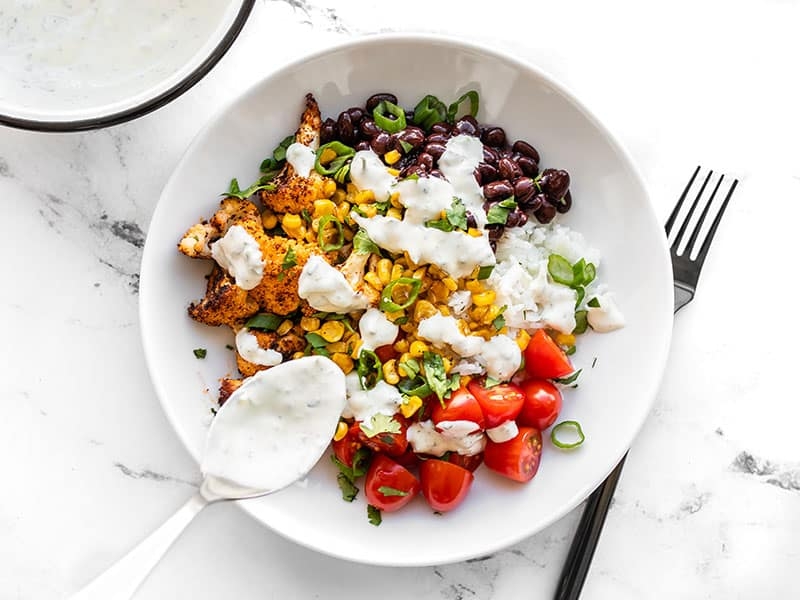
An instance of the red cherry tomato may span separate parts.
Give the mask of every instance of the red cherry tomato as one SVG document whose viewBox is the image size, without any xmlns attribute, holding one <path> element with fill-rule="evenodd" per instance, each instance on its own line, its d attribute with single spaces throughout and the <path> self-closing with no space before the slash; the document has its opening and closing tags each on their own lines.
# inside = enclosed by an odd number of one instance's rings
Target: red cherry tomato
<svg viewBox="0 0 800 600">
<path fill-rule="evenodd" d="M 393 457 L 398 457 L 404 454 L 408 446 L 408 441 L 406 435 L 408 425 L 406 420 L 401 414 L 396 414 L 391 418 L 400 424 L 400 429 L 398 433 L 385 432 L 369 437 L 359 426 L 358 433 L 358 437 L 362 444 L 379 453 L 383 453 Z"/>
<path fill-rule="evenodd" d="M 410 502 L 420 492 L 420 482 L 410 471 L 390 458 L 381 454 L 377 454 L 373 458 L 366 476 L 365 485 L 365 491 L 368 502 L 382 511 L 389 512 L 396 511 Z"/>
<path fill-rule="evenodd" d="M 557 418 L 562 406 L 562 395 L 559 389 L 552 383 L 546 380 L 532 379 L 521 382 L 520 386 L 525 396 L 523 407 L 517 418 L 518 425 L 528 426 L 543 430 L 551 426 Z"/>
<path fill-rule="evenodd" d="M 459 454 L 455 452 L 450 452 L 447 458 L 448 462 L 455 464 L 473 472 L 483 463 L 483 454 L 481 453 L 469 456 Z"/>
<path fill-rule="evenodd" d="M 344 464 L 349 467 L 353 467 L 353 456 L 363 445 L 359 438 L 360 429 L 359 424 L 355 423 L 350 426 L 346 435 L 340 440 L 332 442 L 332 448 L 337 458 Z"/>
<path fill-rule="evenodd" d="M 542 449 L 542 440 L 541 433 L 537 428 L 519 426 L 519 434 L 511 440 L 501 443 L 495 443 L 488 440 L 484 453 L 484 462 L 487 467 L 498 473 L 515 481 L 526 482 L 534 477 L 539 467 Z"/>
<path fill-rule="evenodd" d="M 484 416 L 480 405 L 474 395 L 464 387 L 452 392 L 450 398 L 445 400 L 444 407 L 437 399 L 433 405 L 432 418 L 435 425 L 442 421 L 455 421 L 462 420 L 471 421 L 477 423 L 480 429 L 484 429 Z"/>
<path fill-rule="evenodd" d="M 475 478 L 472 472 L 454 463 L 436 459 L 430 459 L 422 462 L 420 468 L 421 487 L 423 495 L 433 510 L 441 512 L 445 512 L 456 508 L 465 498 Z"/>
<path fill-rule="evenodd" d="M 532 336 L 524 352 L 525 364 L 525 371 L 531 378 L 547 379 L 560 378 L 572 373 L 574 369 L 567 355 L 544 330 L 539 329 Z"/>
<path fill-rule="evenodd" d="M 468 389 L 476 398 L 483 412 L 486 429 L 490 429 L 510 420 L 515 419 L 519 413 L 525 400 L 524 395 L 519 387 L 512 383 L 500 384 L 486 389 L 479 380 L 472 380 L 468 385 Z"/>
<path fill-rule="evenodd" d="M 392 344 L 386 344 L 388 345 L 381 346 L 375 349 L 374 351 L 382 363 L 387 362 L 392 359 L 396 359 L 399 355 L 394 349 Z"/>
</svg>

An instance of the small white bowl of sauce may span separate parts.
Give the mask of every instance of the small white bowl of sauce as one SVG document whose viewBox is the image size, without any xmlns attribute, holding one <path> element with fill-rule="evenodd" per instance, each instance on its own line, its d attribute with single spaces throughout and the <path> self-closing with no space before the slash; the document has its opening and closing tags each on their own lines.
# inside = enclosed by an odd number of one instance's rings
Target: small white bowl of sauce
<svg viewBox="0 0 800 600">
<path fill-rule="evenodd" d="M 249 15 L 255 0 L 204 0 L 200 1 L 170 0 L 96 0 L 6 0 L 0 8 L 0 28 L 4 39 L 0 47 L 0 124 L 39 131 L 78 131 L 106 127 L 139 117 L 168 103 L 197 83 L 222 57 L 237 37 Z"/>
</svg>

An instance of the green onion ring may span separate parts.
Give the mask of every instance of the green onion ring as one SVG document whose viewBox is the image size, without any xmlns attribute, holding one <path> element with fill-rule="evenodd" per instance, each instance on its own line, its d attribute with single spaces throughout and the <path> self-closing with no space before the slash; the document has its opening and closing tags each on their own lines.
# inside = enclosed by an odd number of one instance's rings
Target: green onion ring
<svg viewBox="0 0 800 600">
<path fill-rule="evenodd" d="M 447 116 L 447 106 L 435 96 L 431 95 L 425 95 L 416 106 L 414 112 L 413 122 L 428 132 L 434 123 L 445 121 Z"/>
<path fill-rule="evenodd" d="M 469 113 L 472 117 L 476 117 L 479 109 L 479 98 L 478 93 L 474 90 L 470 90 L 464 94 L 457 100 L 450 105 L 447 110 L 447 119 L 450 123 L 454 122 L 459 108 L 460 104 L 467 100 L 470 102 L 470 109 Z"/>
<path fill-rule="evenodd" d="M 373 111 L 373 119 L 376 125 L 388 133 L 396 133 L 406 128 L 405 112 L 402 108 L 388 101 L 384 100 L 379 103 Z M 393 119 L 386 115 L 391 115 L 396 118 Z"/>
<path fill-rule="evenodd" d="M 572 420 L 567 420 L 559 423 L 552 428 L 550 437 L 552 442 L 556 447 L 564 449 L 573 449 L 579 446 L 584 442 L 585 438 L 584 434 L 579 422 Z M 558 433 L 559 431 L 570 427 L 574 429 L 578 436 L 578 440 L 572 443 L 561 442 L 558 438 Z"/>
<path fill-rule="evenodd" d="M 315 170 L 322 175 L 330 176 L 335 174 L 340 169 L 355 155 L 355 149 L 337 141 L 333 141 L 319 147 L 316 152 L 315 165 Z M 327 167 L 320 164 L 320 159 L 323 153 L 327 149 L 333 150 L 336 154 L 336 158 L 330 161 Z"/>
<path fill-rule="evenodd" d="M 377 384 L 383 378 L 382 363 L 376 353 L 370 350 L 362 349 L 357 360 L 356 371 L 360 382 L 363 389 L 368 390 L 374 388 Z"/>
</svg>

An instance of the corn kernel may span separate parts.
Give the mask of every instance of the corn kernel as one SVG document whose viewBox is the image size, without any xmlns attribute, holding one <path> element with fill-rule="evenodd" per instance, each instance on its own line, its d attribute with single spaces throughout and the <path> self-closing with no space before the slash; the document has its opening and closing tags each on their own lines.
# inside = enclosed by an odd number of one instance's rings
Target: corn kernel
<svg viewBox="0 0 800 600">
<path fill-rule="evenodd" d="M 442 360 L 445 373 L 449 373 L 452 367 L 452 363 L 450 359 L 446 357 L 442 356 Z"/>
<path fill-rule="evenodd" d="M 388 284 L 391 280 L 391 275 L 392 263 L 390 259 L 381 258 L 383 259 L 378 260 L 375 266 L 375 273 L 378 277 L 381 283 L 384 285 Z"/>
<path fill-rule="evenodd" d="M 398 279 L 403 276 L 403 267 L 400 263 L 393 264 L 391 275 L 391 281 Z"/>
<path fill-rule="evenodd" d="M 305 356 L 305 353 L 302 351 L 297 351 L 299 352 L 295 352 L 292 356 L 292 359 L 296 360 Z"/>
<path fill-rule="evenodd" d="M 391 206 L 398 209 L 401 209 L 405 206 L 399 201 L 400 196 L 399 192 L 395 191 L 390 194 L 390 202 Z"/>
<path fill-rule="evenodd" d="M 346 200 L 346 193 L 343 189 L 337 188 L 333 195 L 332 194 L 331 200 L 336 204 L 340 204 Z"/>
<path fill-rule="evenodd" d="M 481 237 L 482 235 L 481 231 L 479 229 L 475 228 L 469 228 L 467 232 L 469 236 L 476 237 Z"/>
<path fill-rule="evenodd" d="M 349 195 L 354 195 L 358 192 L 358 188 L 356 187 L 354 183 L 350 182 L 346 184 L 346 190 Z"/>
<path fill-rule="evenodd" d="M 469 311 L 470 316 L 474 322 L 478 323 L 482 322 L 485 316 L 488 311 L 489 307 L 484 305 L 485 306 L 477 306 Z"/>
<path fill-rule="evenodd" d="M 403 352 L 397 360 L 398 364 L 406 362 L 412 358 L 411 354 L 408 352 Z"/>
<path fill-rule="evenodd" d="M 465 288 L 471 292 L 475 293 L 479 293 L 484 291 L 485 289 L 483 285 L 480 281 L 476 280 L 468 280 L 465 284 Z"/>
<path fill-rule="evenodd" d="M 466 387 L 472 379 L 471 376 L 467 375 L 462 375 L 461 374 L 459 384 L 460 382 L 460 387 Z"/>
<path fill-rule="evenodd" d="M 427 273 L 427 267 L 422 266 L 424 267 L 420 267 L 413 271 L 412 276 L 412 278 L 417 279 L 423 279 Z"/>
<path fill-rule="evenodd" d="M 569 346 L 574 346 L 576 341 L 576 337 L 571 334 L 558 333 L 555 337 L 555 341 L 558 345 L 566 347 Z"/>
<path fill-rule="evenodd" d="M 391 385 L 396 385 L 399 381 L 399 375 L 396 369 L 396 359 L 391 359 L 382 364 L 383 379 L 387 383 Z"/>
<path fill-rule="evenodd" d="M 375 202 L 375 195 L 372 189 L 368 189 L 357 191 L 354 197 L 356 204 L 365 204 Z"/>
<path fill-rule="evenodd" d="M 414 320 L 418 322 L 424 319 L 432 316 L 438 313 L 438 311 L 432 303 L 426 300 L 418 300 L 414 307 Z"/>
<path fill-rule="evenodd" d="M 438 306 L 438 310 L 441 315 L 444 316 L 450 316 L 451 312 L 449 306 L 443 304 Z"/>
<path fill-rule="evenodd" d="M 384 283 L 376 272 L 369 272 L 364 275 L 364 280 L 368 283 L 374 288 L 379 291 L 383 289 Z"/>
<path fill-rule="evenodd" d="M 396 163 L 401 157 L 401 153 L 396 150 L 391 150 L 384 155 L 384 160 L 387 164 L 392 165 Z"/>
<path fill-rule="evenodd" d="M 348 355 L 344 353 L 335 353 L 331 355 L 331 359 L 345 374 L 349 374 L 354 368 L 354 364 L 352 358 Z"/>
<path fill-rule="evenodd" d="M 484 324 L 489 324 L 493 323 L 496 318 L 502 314 L 503 308 L 496 305 L 491 305 L 486 312 L 482 320 Z"/>
<path fill-rule="evenodd" d="M 527 347 L 530 341 L 531 337 L 529 333 L 525 330 L 520 330 L 517 335 L 516 340 L 517 345 L 519 346 L 520 350 L 524 351 Z"/>
<path fill-rule="evenodd" d="M 401 171 L 395 168 L 388 168 L 387 171 L 390 175 L 394 177 L 398 177 Z"/>
<path fill-rule="evenodd" d="M 425 352 L 429 350 L 428 345 L 421 341 L 415 340 L 410 344 L 409 351 L 411 357 L 416 358 L 421 358 Z"/>
<path fill-rule="evenodd" d="M 401 354 L 408 351 L 409 345 L 408 339 L 403 339 L 399 340 L 393 345 L 393 349 L 397 352 Z"/>
<path fill-rule="evenodd" d="M 336 215 L 339 220 L 343 222 L 346 220 L 350 213 L 351 207 L 350 203 L 346 202 L 347 201 L 342 201 L 338 206 L 336 210 Z"/>
<path fill-rule="evenodd" d="M 330 354 L 337 353 L 348 353 L 348 344 L 344 341 L 336 341 L 338 342 L 333 342 L 326 345 L 325 348 Z"/>
<path fill-rule="evenodd" d="M 458 283 L 453 279 L 449 277 L 447 277 L 441 280 L 442 282 L 449 291 L 453 292 L 457 290 L 458 288 Z"/>
<path fill-rule="evenodd" d="M 269 230 L 277 227 L 278 219 L 274 212 L 268 209 L 265 209 L 262 214 L 262 224 L 265 230 Z"/>
<path fill-rule="evenodd" d="M 335 214 L 336 206 L 333 201 L 326 199 L 316 199 L 313 204 L 313 215 L 316 220 L 324 216 Z"/>
<path fill-rule="evenodd" d="M 337 153 L 331 148 L 327 148 L 322 151 L 319 157 L 319 162 L 323 165 L 327 165 L 337 157 Z"/>
<path fill-rule="evenodd" d="M 392 218 L 398 220 L 402 220 L 403 214 L 401 210 L 397 208 L 392 207 L 387 210 L 386 215 L 388 218 Z"/>
<path fill-rule="evenodd" d="M 345 328 L 341 321 L 327 321 L 316 331 L 326 342 L 337 342 L 341 340 L 344 334 Z"/>
<path fill-rule="evenodd" d="M 351 358 L 356 358 L 359 356 L 363 342 L 358 334 L 356 334 L 351 336 L 348 340 L 348 344 L 352 347 L 352 351 L 350 353 Z"/>
<path fill-rule="evenodd" d="M 489 290 L 479 293 L 472 293 L 472 301 L 474 305 L 482 307 L 483 306 L 490 306 L 494 302 L 496 298 L 496 294 L 494 290 Z"/>
<path fill-rule="evenodd" d="M 276 335 L 281 336 L 286 335 L 292 328 L 294 324 L 290 319 L 285 319 L 279 326 L 276 330 Z"/>
<path fill-rule="evenodd" d="M 366 218 L 371 218 L 377 216 L 377 207 L 373 204 L 367 204 L 361 209 L 364 214 Z"/>
<path fill-rule="evenodd" d="M 445 284 L 441 280 L 437 280 L 432 283 L 429 290 L 429 295 L 432 296 L 436 303 L 445 303 L 450 293 L 450 291 Z"/>
<path fill-rule="evenodd" d="M 302 330 L 309 332 L 317 330 L 320 326 L 321 323 L 319 318 L 313 317 L 309 317 L 305 316 L 301 318 L 300 323 Z"/>
<path fill-rule="evenodd" d="M 284 230 L 295 230 L 300 228 L 303 224 L 302 218 L 298 214 L 286 213 L 282 219 L 282 226 Z"/>
<path fill-rule="evenodd" d="M 407 398 L 400 406 L 401 413 L 404 417 L 409 418 L 422 406 L 422 399 L 416 395 L 412 395 Z"/>
<path fill-rule="evenodd" d="M 416 327 L 414 323 L 410 322 L 407 322 L 399 326 L 401 330 L 402 331 L 409 334 L 414 333 Z"/>
<path fill-rule="evenodd" d="M 324 198 L 330 198 L 336 192 L 337 188 L 336 181 L 333 179 L 326 179 L 324 184 L 322 193 Z"/>
<path fill-rule="evenodd" d="M 348 433 L 349 427 L 344 421 L 339 421 L 336 428 L 333 438 L 334 441 L 339 441 L 343 439 Z"/>
</svg>

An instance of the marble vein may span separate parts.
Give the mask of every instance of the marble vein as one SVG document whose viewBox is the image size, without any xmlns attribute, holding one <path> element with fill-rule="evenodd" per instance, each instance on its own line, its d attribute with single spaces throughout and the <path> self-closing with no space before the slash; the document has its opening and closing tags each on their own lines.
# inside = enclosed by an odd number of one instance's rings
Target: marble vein
<svg viewBox="0 0 800 600">
<path fill-rule="evenodd" d="M 137 471 L 119 462 L 115 462 L 114 465 L 123 475 L 135 479 L 146 479 L 159 482 L 175 482 L 195 487 L 199 487 L 199 483 L 190 481 L 175 477 L 163 474 L 147 469 Z"/>
<path fill-rule="evenodd" d="M 731 467 L 735 471 L 755 476 L 765 483 L 776 486 L 787 491 L 800 491 L 800 465 L 792 465 L 775 463 L 766 459 L 757 457 L 746 451 L 742 451 L 735 458 Z"/>
</svg>

